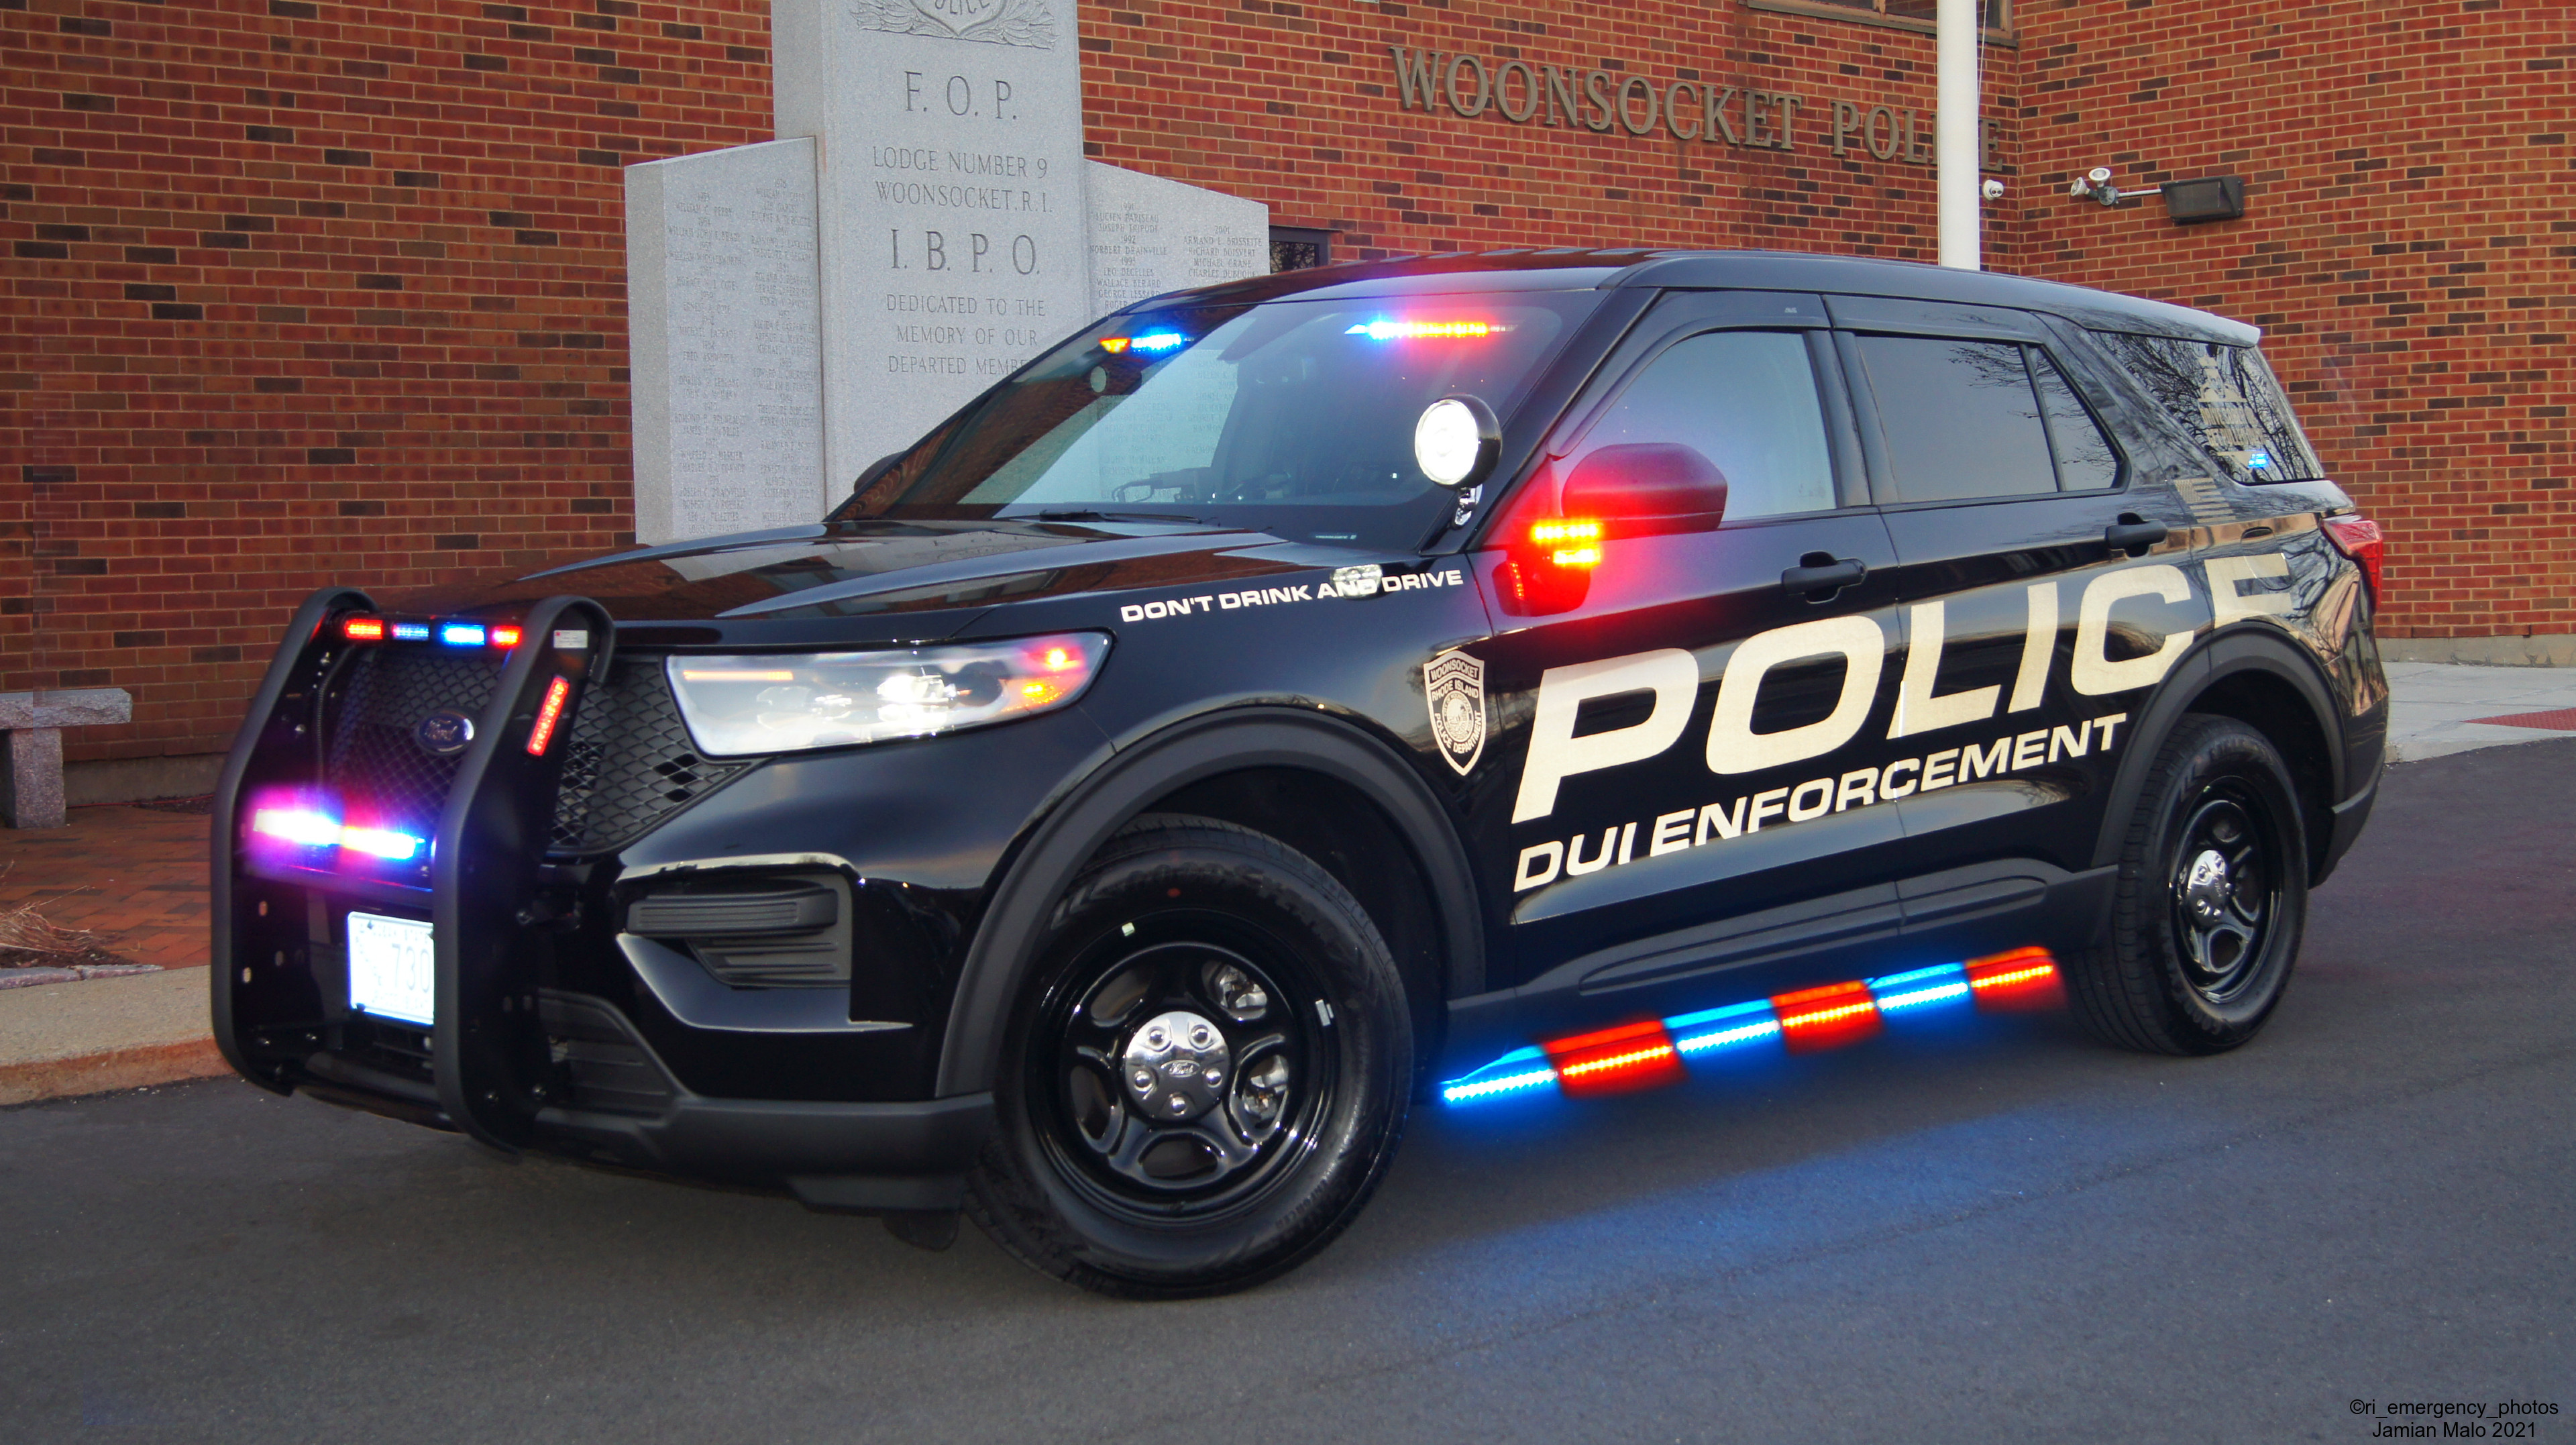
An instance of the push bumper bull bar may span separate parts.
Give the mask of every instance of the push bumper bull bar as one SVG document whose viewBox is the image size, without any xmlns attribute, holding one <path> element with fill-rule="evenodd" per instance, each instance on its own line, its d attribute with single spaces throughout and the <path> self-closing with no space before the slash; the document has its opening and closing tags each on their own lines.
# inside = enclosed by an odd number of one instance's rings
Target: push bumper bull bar
<svg viewBox="0 0 2576 1445">
<path fill-rule="evenodd" d="M 299 607 L 230 753 L 213 803 L 210 1001 L 215 1038 L 227 1061 L 252 1083 L 462 1132 L 505 1153 L 534 1148 L 651 1172 L 791 1190 L 814 1207 L 872 1210 L 955 1208 L 958 1180 L 990 1130 L 989 1094 L 907 1103 L 761 1101 L 702 1097 L 681 1086 L 621 1015 L 604 1003 L 543 988 L 553 897 L 546 853 L 571 730 L 589 680 L 603 675 L 614 633 L 607 611 L 583 597 L 554 597 L 532 606 L 454 777 L 431 840 L 427 888 L 299 857 L 280 859 L 248 830 L 248 813 L 263 795 L 325 792 L 322 699 L 353 643 L 342 636 L 342 617 L 376 610 L 365 593 L 332 587 L 315 593 Z M 349 1042 L 376 1027 L 349 1007 L 344 919 L 351 906 L 421 919 L 433 925 L 435 1024 L 405 1038 L 410 1055 L 369 1054 Z M 649 1086 L 604 1109 L 565 1084 L 563 1027 L 619 1055 Z M 551 692 L 558 693 L 544 737 L 536 737 Z"/>
</svg>

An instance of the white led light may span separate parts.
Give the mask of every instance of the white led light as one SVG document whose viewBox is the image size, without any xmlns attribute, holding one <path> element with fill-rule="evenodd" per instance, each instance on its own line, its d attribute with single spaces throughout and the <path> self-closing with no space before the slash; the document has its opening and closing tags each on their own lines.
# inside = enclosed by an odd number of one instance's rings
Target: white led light
<svg viewBox="0 0 2576 1445">
<path fill-rule="evenodd" d="M 1483 443 L 1480 424 L 1473 410 L 1459 399 L 1449 398 L 1432 403 L 1419 417 L 1414 442 L 1416 459 L 1425 476 L 1436 484 L 1450 488 L 1464 483 L 1474 471 Z"/>
</svg>

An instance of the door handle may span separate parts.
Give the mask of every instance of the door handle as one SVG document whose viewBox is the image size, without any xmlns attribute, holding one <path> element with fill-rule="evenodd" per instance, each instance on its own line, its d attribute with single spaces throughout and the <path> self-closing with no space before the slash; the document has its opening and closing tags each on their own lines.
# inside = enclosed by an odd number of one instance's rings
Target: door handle
<svg viewBox="0 0 2576 1445">
<path fill-rule="evenodd" d="M 2113 525 L 2106 527 L 2103 539 L 2106 549 L 2114 554 L 2139 555 L 2146 548 L 2163 541 L 2170 534 L 2166 524 L 2146 521 L 2134 514 L 2123 513 Z"/>
<path fill-rule="evenodd" d="M 1784 570 L 1780 578 L 1784 589 L 1804 594 L 1811 601 L 1827 601 L 1842 589 L 1860 583 L 1866 576 L 1866 565 L 1857 559 L 1836 559 L 1825 553 L 1811 553 L 1801 558 L 1801 565 Z"/>
</svg>

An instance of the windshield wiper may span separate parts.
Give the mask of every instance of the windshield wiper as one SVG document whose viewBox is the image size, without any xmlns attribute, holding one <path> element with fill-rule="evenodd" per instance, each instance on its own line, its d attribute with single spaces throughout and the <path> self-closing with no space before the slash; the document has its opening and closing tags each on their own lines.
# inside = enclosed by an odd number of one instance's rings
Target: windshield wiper
<svg viewBox="0 0 2576 1445">
<path fill-rule="evenodd" d="M 1024 515 L 1047 521 L 1096 522 L 1155 522 L 1194 525 L 1215 525 L 1206 519 L 1176 514 L 1074 509 L 1070 510 L 1044 510 Z"/>
</svg>

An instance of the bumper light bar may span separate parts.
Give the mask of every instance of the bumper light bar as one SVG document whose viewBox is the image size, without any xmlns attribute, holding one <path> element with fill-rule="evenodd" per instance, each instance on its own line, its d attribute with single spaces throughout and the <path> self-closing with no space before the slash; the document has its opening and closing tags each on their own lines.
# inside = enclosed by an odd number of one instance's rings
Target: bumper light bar
<svg viewBox="0 0 2576 1445">
<path fill-rule="evenodd" d="M 352 849 L 392 861 L 407 861 L 419 855 L 426 841 L 416 836 L 394 830 L 344 826 L 338 819 L 314 810 L 262 808 L 254 814 L 251 832 L 305 847 L 335 847 Z"/>
<path fill-rule="evenodd" d="M 1566 1038 L 1513 1051 L 1440 1089 L 1444 1103 L 1459 1104 L 1531 1092 L 1552 1084 L 1569 1099 L 1656 1087 L 1685 1077 L 1687 1058 L 1777 1039 L 1793 1053 L 1851 1044 L 1879 1034 L 1887 1017 L 1968 1002 L 1981 1011 L 2013 1011 L 2057 1006 L 2063 1002 L 2061 975 L 2048 950 L 2032 947 L 1970 961 L 1818 988 Z"/>
</svg>

